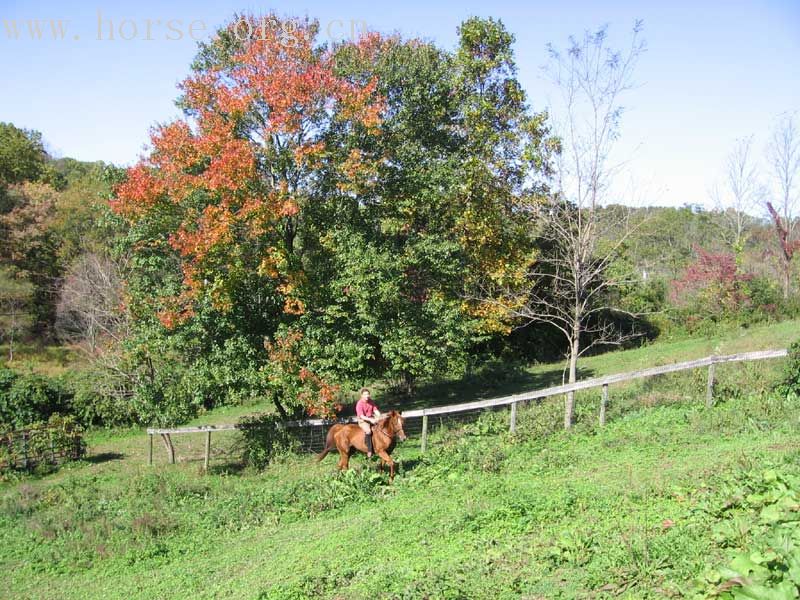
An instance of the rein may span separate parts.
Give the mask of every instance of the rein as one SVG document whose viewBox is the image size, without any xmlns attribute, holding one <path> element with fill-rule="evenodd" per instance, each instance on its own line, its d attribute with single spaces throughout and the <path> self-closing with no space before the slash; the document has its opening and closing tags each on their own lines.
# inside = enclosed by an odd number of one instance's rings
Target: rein
<svg viewBox="0 0 800 600">
<path fill-rule="evenodd" d="M 386 421 L 391 422 L 392 418 L 387 416 L 385 419 L 379 419 L 379 423 L 375 425 L 375 430 L 387 436 L 391 440 L 397 435 L 397 431 L 393 429 L 391 433 L 384 428 Z"/>
<path fill-rule="evenodd" d="M 379 432 L 384 434 L 391 440 L 396 434 L 396 430 L 390 433 L 383 428 L 385 422 L 392 420 L 388 418 L 381 421 L 375 425 L 375 429 Z"/>
</svg>

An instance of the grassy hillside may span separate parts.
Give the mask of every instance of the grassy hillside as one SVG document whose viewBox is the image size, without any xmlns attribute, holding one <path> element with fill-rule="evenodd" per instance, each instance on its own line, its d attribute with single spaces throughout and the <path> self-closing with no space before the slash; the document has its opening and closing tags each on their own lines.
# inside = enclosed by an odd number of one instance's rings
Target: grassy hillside
<svg viewBox="0 0 800 600">
<path fill-rule="evenodd" d="M 414 438 L 396 450 L 403 467 L 392 487 L 359 457 L 345 476 L 334 474 L 334 457 L 318 465 L 308 456 L 286 456 L 260 474 L 216 458 L 212 475 L 201 476 L 198 461 L 145 467 L 145 438 L 140 431 L 98 432 L 90 436 L 91 457 L 51 475 L 4 483 L 0 492 L 0 585 L 5 597 L 32 598 L 401 598 L 706 597 L 752 562 L 755 582 L 794 572 L 771 541 L 773 535 L 797 536 L 794 507 L 800 505 L 800 444 L 797 440 L 798 402 L 768 393 L 781 361 L 721 371 L 719 403 L 711 410 L 701 405 L 704 374 L 668 377 L 613 390 L 610 423 L 602 430 L 595 427 L 593 396 L 580 397 L 579 425 L 573 434 L 558 433 L 560 399 L 521 409 L 517 436 L 508 436 L 505 412 L 486 414 L 475 423 L 439 429 L 423 457 Z M 597 375 L 706 355 L 786 345 L 798 332 L 797 322 L 704 340 L 692 340 L 588 358 L 583 365 Z M 539 366 L 496 376 L 497 394 L 527 378 L 559 370 Z M 453 384 L 452 397 L 468 400 L 493 386 L 485 373 L 479 390 L 468 382 Z M 184 436 L 178 457 L 199 457 L 201 437 Z M 231 422 L 251 406 L 203 416 L 205 422 Z M 235 433 L 220 443 L 236 444 Z"/>
</svg>

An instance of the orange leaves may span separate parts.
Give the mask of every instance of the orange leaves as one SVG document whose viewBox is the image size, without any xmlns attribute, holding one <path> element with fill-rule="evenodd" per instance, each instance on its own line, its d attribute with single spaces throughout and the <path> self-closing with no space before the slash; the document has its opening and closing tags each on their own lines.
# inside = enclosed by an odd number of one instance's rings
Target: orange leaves
<svg viewBox="0 0 800 600">
<path fill-rule="evenodd" d="M 196 164 L 201 157 L 199 153 L 190 127 L 185 121 L 176 121 L 171 123 L 156 127 L 151 133 L 151 140 L 154 149 L 149 158 L 149 162 L 154 166 L 171 174 L 175 174 Z"/>
<path fill-rule="evenodd" d="M 190 302 L 189 294 L 185 292 L 176 297 L 170 297 L 162 299 L 163 308 L 156 313 L 156 316 L 164 327 L 171 330 L 189 320 L 195 314 Z"/>
<path fill-rule="evenodd" d="M 296 400 L 304 407 L 308 415 L 326 418 L 335 416 L 335 412 L 343 407 L 336 401 L 340 392 L 340 386 L 330 383 L 301 363 L 298 350 L 303 337 L 301 331 L 289 330 L 272 342 L 266 340 L 264 345 L 269 357 L 268 377 L 271 384 L 287 396 L 296 396 Z"/>
<path fill-rule="evenodd" d="M 150 167 L 141 163 L 128 169 L 127 179 L 116 187 L 114 191 L 114 199 L 110 200 L 110 205 L 113 210 L 129 219 L 146 212 L 154 205 L 165 191 L 166 187 L 163 182 Z"/>
<path fill-rule="evenodd" d="M 325 148 L 325 143 L 321 141 L 317 141 L 298 145 L 293 151 L 294 158 L 296 165 L 305 165 L 310 167 L 314 167 L 318 166 L 318 160 L 324 152 Z"/>
<path fill-rule="evenodd" d="M 170 236 L 169 241 L 170 245 L 185 257 L 190 256 L 197 260 L 201 260 L 216 246 L 222 243 L 229 243 L 231 239 L 231 230 L 232 214 L 223 206 L 207 205 L 194 230 L 188 230 L 185 224 L 180 227 L 176 233 Z"/>
<path fill-rule="evenodd" d="M 340 118 L 347 119 L 359 122 L 375 134 L 381 121 L 381 115 L 386 106 L 385 99 L 377 94 L 377 80 L 373 77 L 365 86 L 351 85 L 344 86 L 338 99 L 340 103 Z"/>
<path fill-rule="evenodd" d="M 209 190 L 222 192 L 230 190 L 235 190 L 245 182 L 250 180 L 256 175 L 255 164 L 255 158 L 251 147 L 244 140 L 236 139 L 226 140 L 220 149 L 218 155 L 213 158 L 211 163 L 202 176 Z"/>
<path fill-rule="evenodd" d="M 153 217 L 144 222 L 149 227 L 163 226 L 162 234 L 179 256 L 185 279 L 183 292 L 158 316 L 165 325 L 175 326 L 201 293 L 209 294 L 215 307 L 225 311 L 233 307 L 225 292 L 196 282 L 191 273 L 204 273 L 202 280 L 226 281 L 230 272 L 252 271 L 268 276 L 272 291 L 282 295 L 286 314 L 299 315 L 305 311 L 298 267 L 280 263 L 275 256 L 292 256 L 296 228 L 305 199 L 313 196 L 324 161 L 337 159 L 346 192 L 358 192 L 376 181 L 376 161 L 355 149 L 343 161 L 337 148 L 327 148 L 330 128 L 361 126 L 376 131 L 384 108 L 375 78 L 364 84 L 337 75 L 332 47 L 315 45 L 319 25 L 306 19 L 280 19 L 273 14 L 236 16 L 227 26 L 226 43 L 215 41 L 212 55 L 179 85 L 187 117 L 151 129 L 152 152 L 127 172 L 127 180 L 116 188 L 112 208 L 135 224 L 144 214 Z M 370 34 L 358 42 L 357 52 L 376 53 L 383 43 L 380 34 Z M 264 246 L 275 246 L 277 255 L 263 258 Z"/>
<path fill-rule="evenodd" d="M 298 398 L 306 408 L 306 412 L 311 416 L 317 416 L 323 418 L 331 418 L 335 416 L 337 410 L 341 410 L 343 406 L 335 401 L 340 392 L 340 386 L 329 383 L 306 368 L 302 367 L 299 373 L 299 378 L 301 382 L 306 388 L 298 394 Z"/>
</svg>

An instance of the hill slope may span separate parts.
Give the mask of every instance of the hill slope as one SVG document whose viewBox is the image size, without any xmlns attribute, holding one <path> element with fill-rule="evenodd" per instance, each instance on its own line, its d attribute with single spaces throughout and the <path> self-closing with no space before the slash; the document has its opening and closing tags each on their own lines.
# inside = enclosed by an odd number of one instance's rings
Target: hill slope
<svg viewBox="0 0 800 600">
<path fill-rule="evenodd" d="M 558 422 L 558 401 L 520 410 L 517 437 L 508 436 L 505 413 L 487 414 L 474 423 L 441 430 L 431 439 L 431 451 L 422 457 L 414 440 L 398 449 L 402 471 L 391 487 L 359 457 L 351 473 L 335 475 L 333 457 L 318 465 L 308 456 L 287 456 L 262 473 L 218 468 L 212 476 L 199 476 L 196 462 L 150 468 L 143 464 L 144 439 L 138 432 L 95 436 L 95 458 L 41 479 L 4 485 L 0 507 L 0 582 L 8 597 L 33 598 L 376 598 L 448 598 L 690 597 L 718 589 L 734 559 L 763 546 L 773 527 L 789 523 L 762 514 L 800 491 L 800 444 L 795 436 L 800 410 L 797 399 L 724 391 L 713 410 L 670 394 L 685 381 L 667 379 L 649 389 L 669 391 L 651 407 L 620 400 L 609 426 L 599 430 L 588 417 L 572 435 L 554 431 L 550 421 Z M 643 388 L 633 388 L 622 398 L 638 398 Z"/>
</svg>

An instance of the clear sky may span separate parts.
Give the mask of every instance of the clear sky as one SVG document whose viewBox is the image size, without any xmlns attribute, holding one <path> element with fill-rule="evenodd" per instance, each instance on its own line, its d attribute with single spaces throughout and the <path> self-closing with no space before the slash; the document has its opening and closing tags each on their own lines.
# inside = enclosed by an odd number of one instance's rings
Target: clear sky
<svg viewBox="0 0 800 600">
<path fill-rule="evenodd" d="M 275 10 L 278 14 L 307 15 L 320 20 L 322 35 L 339 39 L 350 34 L 351 21 L 377 31 L 431 39 L 444 48 L 454 48 L 458 23 L 471 15 L 499 17 L 515 36 L 519 77 L 535 110 L 547 107 L 549 92 L 541 73 L 548 41 L 564 48 L 568 36 L 608 23 L 612 42 L 625 43 L 635 19 L 642 18 L 648 49 L 636 69 L 638 88 L 628 93 L 617 156 L 626 160 L 641 203 L 679 206 L 686 203 L 709 204 L 708 190 L 721 174 L 722 163 L 738 138 L 753 134 L 760 155 L 770 127 L 781 113 L 800 110 L 800 0 L 665 0 L 657 1 L 597 0 L 453 2 L 406 0 L 398 3 L 299 0 L 267 3 L 199 0 L 164 3 L 151 0 L 103 2 L 0 0 L 0 62 L 4 81 L 0 93 L 0 120 L 41 131 L 52 154 L 86 160 L 104 160 L 124 165 L 134 163 L 148 139 L 149 126 L 180 116 L 174 105 L 177 83 L 187 76 L 198 38 L 207 38 L 236 12 Z M 62 19 L 63 39 L 54 39 L 50 21 Z M 29 19 L 39 20 L 42 37 L 30 33 Z"/>
</svg>

